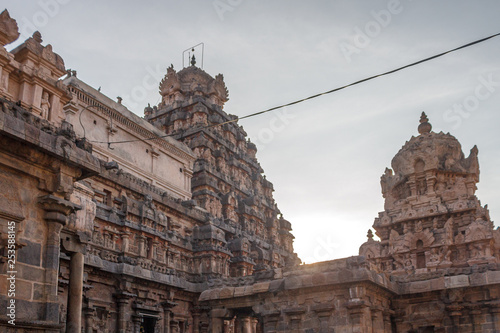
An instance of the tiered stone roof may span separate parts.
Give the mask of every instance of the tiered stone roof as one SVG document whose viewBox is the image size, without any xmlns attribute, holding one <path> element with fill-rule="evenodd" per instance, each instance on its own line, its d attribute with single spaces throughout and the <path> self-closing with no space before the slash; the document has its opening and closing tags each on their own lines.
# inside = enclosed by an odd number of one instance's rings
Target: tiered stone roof
<svg viewBox="0 0 500 333">
<path fill-rule="evenodd" d="M 247 137 L 246 132 L 237 124 L 235 116 L 227 114 L 222 108 L 229 95 L 221 74 L 213 78 L 199 67 L 191 66 L 176 72 L 171 65 L 159 86 L 163 101 L 158 106 L 145 108 L 145 118 L 154 125 L 191 147 L 197 156 L 192 182 L 193 199 L 210 213 L 213 224 L 224 231 L 228 247 L 232 253 L 231 276 L 250 275 L 253 271 L 283 266 L 287 263 L 297 263 L 297 257 L 293 252 L 291 226 L 289 222 L 278 216 L 280 213 L 272 196 L 273 186 L 263 175 L 263 170 L 255 157 L 257 148 Z"/>
</svg>

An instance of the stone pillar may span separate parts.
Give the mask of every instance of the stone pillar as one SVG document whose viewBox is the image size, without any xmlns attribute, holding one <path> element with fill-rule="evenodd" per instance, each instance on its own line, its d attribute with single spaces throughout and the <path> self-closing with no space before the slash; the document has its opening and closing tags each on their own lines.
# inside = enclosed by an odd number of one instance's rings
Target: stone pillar
<svg viewBox="0 0 500 333">
<path fill-rule="evenodd" d="M 254 333 L 253 328 L 252 318 L 250 317 L 246 316 L 244 317 L 239 317 L 238 320 L 239 331 L 242 333 Z"/>
<path fill-rule="evenodd" d="M 375 333 L 384 333 L 384 323 L 382 309 L 377 307 L 371 309 L 372 325 L 372 332 Z"/>
<path fill-rule="evenodd" d="M 320 304 L 314 305 L 310 307 L 310 310 L 316 313 L 320 323 L 319 332 L 327 332 L 330 330 L 329 325 L 329 321 L 335 308 L 333 303 L 321 303 Z"/>
<path fill-rule="evenodd" d="M 59 266 L 60 244 L 60 233 L 64 225 L 66 217 L 60 215 L 52 212 L 50 212 L 45 214 L 45 219 L 47 223 L 48 230 L 47 231 L 47 237 L 45 257 L 45 273 L 46 293 L 48 301 L 56 301 L 57 299 L 58 276 Z"/>
<path fill-rule="evenodd" d="M 64 120 L 64 115 L 61 109 L 61 103 L 60 98 L 58 95 L 54 94 L 52 96 L 51 94 L 50 102 L 51 106 L 50 111 L 48 115 L 50 121 L 56 122 L 60 122 L 57 120 Z"/>
<path fill-rule="evenodd" d="M 95 311 L 93 308 L 87 308 L 84 310 L 85 320 L 85 333 L 94 333 L 93 328 L 93 319 Z"/>
<path fill-rule="evenodd" d="M 127 253 L 129 252 L 129 242 L 130 232 L 126 231 L 121 234 L 122 240 L 122 252 Z"/>
<path fill-rule="evenodd" d="M 66 333 L 80 333 L 82 325 L 82 308 L 83 286 L 84 258 L 83 253 L 76 252 L 71 254 L 69 287 L 68 296 L 68 305 L 67 316 Z"/>
<path fill-rule="evenodd" d="M 352 329 L 352 333 L 365 333 L 372 332 L 372 328 L 369 308 L 364 301 L 358 300 L 360 301 L 349 301 L 347 305 L 349 315 Z"/>
<path fill-rule="evenodd" d="M 143 320 L 142 316 L 133 315 L 132 317 L 133 325 L 133 333 L 139 333 L 141 332 L 140 327 L 141 329 L 142 318 Z"/>
<path fill-rule="evenodd" d="M 157 240 L 153 240 L 152 243 L 151 254 L 151 258 L 149 259 L 157 260 L 157 251 L 158 245 L 161 243 Z"/>
<path fill-rule="evenodd" d="M 141 257 L 146 257 L 146 237 L 143 235 L 137 235 L 138 243 L 138 255 Z"/>
<path fill-rule="evenodd" d="M 353 333 L 363 333 L 372 332 L 372 324 L 371 315 L 368 302 L 364 300 L 365 294 L 365 288 L 361 286 L 353 286 L 349 288 L 349 292 L 350 298 L 346 305 L 349 315 Z"/>
<path fill-rule="evenodd" d="M 8 93 L 9 81 L 9 75 L 10 73 L 4 68 L 0 67 L 0 90 L 3 94 L 4 95 L 10 98 L 11 97 L 12 97 L 10 93 Z"/>
<path fill-rule="evenodd" d="M 462 311 L 463 307 L 459 305 L 454 304 L 452 305 L 447 306 L 447 310 L 449 311 L 449 315 L 451 319 L 453 327 L 452 328 L 452 332 L 455 333 L 460 333 L 460 318 L 462 315 Z"/>
<path fill-rule="evenodd" d="M 280 317 L 280 312 L 278 311 L 273 311 L 275 312 L 266 313 L 262 313 L 263 317 L 263 321 L 264 329 L 263 327 L 264 332 L 269 333 L 273 333 L 277 332 L 277 325 L 279 321 Z"/>
<path fill-rule="evenodd" d="M 391 313 L 386 311 L 383 313 L 384 329 L 384 333 L 392 333 L 391 317 Z"/>
<path fill-rule="evenodd" d="M 477 307 L 472 308 L 469 312 L 473 326 L 473 332 L 482 332 L 482 325 L 484 322 L 484 320 L 481 309 L 478 305 Z"/>
<path fill-rule="evenodd" d="M 500 328 L 500 305 L 498 304 L 492 304 L 491 308 L 490 309 L 491 317 L 491 321 L 493 328 L 493 330 L 491 331 L 495 332 L 495 330 Z"/>
<path fill-rule="evenodd" d="M 252 333 L 256 333 L 257 331 L 258 319 L 254 317 L 250 318 L 250 320 L 252 329 Z"/>
<path fill-rule="evenodd" d="M 47 236 L 44 257 L 44 266 L 45 272 L 44 274 L 46 307 L 45 320 L 59 322 L 59 306 L 57 294 L 60 248 L 60 241 L 61 231 L 67 223 L 67 217 L 73 212 L 80 208 L 80 207 L 64 199 L 51 195 L 46 195 L 38 198 L 39 204 L 45 212 L 43 217 L 47 225 Z"/>
<path fill-rule="evenodd" d="M 226 309 L 213 309 L 210 311 L 211 323 L 211 329 L 208 331 L 211 333 L 223 333 L 224 323 L 224 318 L 231 318 L 232 316 L 231 317 L 232 312 Z"/>
<path fill-rule="evenodd" d="M 127 321 L 125 317 L 126 309 L 126 308 L 128 304 L 128 299 L 123 298 L 118 300 L 118 333 L 125 333 L 127 328 Z"/>
<path fill-rule="evenodd" d="M 43 90 L 44 89 L 40 86 L 35 84 L 33 91 L 32 89 L 33 93 L 31 103 L 34 106 L 40 109 Z"/>
<path fill-rule="evenodd" d="M 199 333 L 200 314 L 198 311 L 194 310 L 193 310 L 192 314 L 193 320 L 193 326 L 192 333 Z"/>
<path fill-rule="evenodd" d="M 426 176 L 427 194 L 429 196 L 435 196 L 435 186 L 437 178 L 434 174 L 434 172 L 432 171 L 426 171 Z"/>
<path fill-rule="evenodd" d="M 223 319 L 218 317 L 212 317 L 211 320 L 211 329 L 210 333 L 223 333 Z"/>
<path fill-rule="evenodd" d="M 164 308 L 163 322 L 164 324 L 164 333 L 170 333 L 170 329 L 171 313 L 170 309 L 168 309 Z"/>
<path fill-rule="evenodd" d="M 177 305 L 178 304 L 172 301 L 168 300 L 161 303 L 159 304 L 162 306 L 163 310 L 163 333 L 171 333 L 170 320 L 171 322 L 171 309 Z"/>
<path fill-rule="evenodd" d="M 127 331 L 127 324 L 129 320 L 128 319 L 126 315 L 127 313 L 127 307 L 129 303 L 129 299 L 135 295 L 125 292 L 123 292 L 123 291 L 119 293 L 115 295 L 115 296 L 117 300 L 118 309 L 117 320 L 118 333 L 126 333 Z"/>
</svg>

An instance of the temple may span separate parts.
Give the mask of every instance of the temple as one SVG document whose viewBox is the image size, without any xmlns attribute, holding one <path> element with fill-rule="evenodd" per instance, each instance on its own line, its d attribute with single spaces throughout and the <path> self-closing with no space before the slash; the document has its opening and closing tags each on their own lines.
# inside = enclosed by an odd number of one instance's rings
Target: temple
<svg viewBox="0 0 500 333">
<path fill-rule="evenodd" d="M 177 71 L 171 65 L 159 86 L 161 103 L 145 106 L 143 118 L 79 79 L 76 71 L 66 69 L 62 58 L 36 33 L 10 52 L 4 47 L 19 38 L 17 22 L 4 10 L 0 15 L 0 331 L 12 332 L 227 333 L 318 332 L 371 333 L 500 332 L 500 231 L 495 230 L 487 209 L 474 194 L 479 180 L 478 148 L 474 147 L 466 158 L 457 139 L 449 134 L 433 132 L 427 116 L 422 112 L 417 135 L 406 142 L 380 178 L 385 210 L 379 214 L 357 256 L 301 266 L 293 247 L 292 224 L 284 218 L 273 197 L 273 184 L 267 180 L 256 157 L 257 149 L 234 117 L 222 109 L 229 96 L 222 74 L 213 77 L 192 63 Z"/>
</svg>

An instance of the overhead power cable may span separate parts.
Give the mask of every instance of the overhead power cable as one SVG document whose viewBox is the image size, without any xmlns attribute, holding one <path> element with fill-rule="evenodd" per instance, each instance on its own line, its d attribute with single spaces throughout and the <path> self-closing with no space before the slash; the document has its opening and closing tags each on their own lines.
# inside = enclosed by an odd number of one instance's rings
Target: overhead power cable
<svg viewBox="0 0 500 333">
<path fill-rule="evenodd" d="M 223 125 L 270 112 L 282 108 L 301 103 L 318 97 L 336 92 L 374 79 L 394 73 L 413 66 L 441 57 L 448 54 L 483 42 L 498 36 L 500 36 L 500 32 L 487 37 L 474 41 L 438 54 L 432 56 L 409 64 L 392 70 L 368 77 L 343 86 L 339 87 L 301 99 L 288 103 L 277 106 L 257 112 L 223 122 L 202 127 L 196 129 L 197 131 Z M 125 143 L 151 140 L 174 136 L 178 136 L 181 134 L 169 134 L 143 139 L 126 140 L 110 142 L 98 141 L 90 141 L 96 143 L 105 143 L 109 145 L 112 144 Z"/>
</svg>

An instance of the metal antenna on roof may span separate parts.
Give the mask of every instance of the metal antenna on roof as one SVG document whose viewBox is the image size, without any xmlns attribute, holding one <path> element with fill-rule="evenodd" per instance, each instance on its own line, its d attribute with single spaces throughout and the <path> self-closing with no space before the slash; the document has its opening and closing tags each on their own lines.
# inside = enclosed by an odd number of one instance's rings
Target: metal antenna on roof
<svg viewBox="0 0 500 333">
<path fill-rule="evenodd" d="M 198 44 L 187 49 L 183 51 L 182 55 L 183 59 L 182 60 L 182 65 L 184 69 L 185 65 L 186 56 L 186 52 L 188 52 L 188 56 L 187 58 L 188 62 L 188 66 L 190 63 L 193 67 L 195 65 L 196 61 L 194 61 L 194 54 L 198 47 L 201 46 L 201 64 L 200 68 L 203 69 L 204 49 L 204 43 L 202 42 Z M 192 56 L 191 52 L 193 52 Z"/>
</svg>

